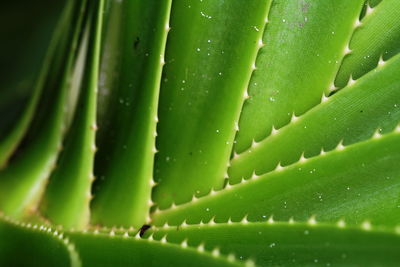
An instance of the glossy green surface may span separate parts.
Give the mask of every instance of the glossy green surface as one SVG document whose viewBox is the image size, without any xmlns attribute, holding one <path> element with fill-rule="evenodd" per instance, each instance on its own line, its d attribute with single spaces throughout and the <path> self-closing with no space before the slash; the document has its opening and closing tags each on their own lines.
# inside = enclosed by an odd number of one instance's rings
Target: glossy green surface
<svg viewBox="0 0 400 267">
<path fill-rule="evenodd" d="M 66 266 L 77 267 L 81 266 L 80 259 L 73 246 L 60 233 L 51 229 L 32 224 L 22 224 L 4 220 L 5 218 L 1 217 L 0 222 L 0 266 L 50 266 L 59 266 L 61 267 Z M 18 251 L 19 254 L 14 253 Z"/>
<path fill-rule="evenodd" d="M 244 97 L 260 45 L 259 44 L 267 19 L 270 1 L 266 0 L 247 1 L 245 5 L 242 0 L 224 1 L 207 1 L 191 0 L 189 1 L 175 1 L 172 6 L 170 25 L 171 29 L 168 37 L 164 69 L 161 87 L 159 107 L 156 146 L 159 151 L 156 155 L 154 171 L 155 180 L 158 184 L 153 193 L 153 201 L 164 208 L 174 203 L 188 202 L 193 194 L 203 195 L 212 187 L 222 187 L 234 139 L 235 131 Z M 184 180 L 185 190 L 179 189 Z"/>
<path fill-rule="evenodd" d="M 164 57 L 164 52 L 167 35 L 171 1 L 137 1 L 113 2 L 109 8 L 109 22 L 105 38 L 102 74 L 102 92 L 110 94 L 109 103 L 101 103 L 108 106 L 104 120 L 100 125 L 98 164 L 95 173 L 99 179 L 95 186 L 93 208 L 93 223 L 97 223 L 110 226 L 117 225 L 141 227 L 147 219 L 150 206 L 155 146 L 158 100 L 160 83 Z M 106 75 L 106 73 L 115 73 L 116 75 Z"/>
<path fill-rule="evenodd" d="M 250 221 L 265 221 L 271 216 L 278 220 L 288 220 L 292 217 L 296 220 L 304 221 L 313 216 L 318 220 L 326 222 L 335 222 L 342 218 L 352 224 L 359 224 L 365 220 L 369 220 L 374 224 L 394 226 L 400 221 L 398 198 L 400 192 L 399 167 L 397 163 L 400 158 L 400 133 L 398 127 L 394 132 L 346 147 L 339 146 L 335 149 L 321 156 L 303 160 L 283 168 L 278 168 L 274 171 L 260 176 L 254 176 L 250 179 L 234 186 L 230 186 L 219 192 L 212 192 L 207 196 L 190 203 L 184 204 L 168 210 L 154 212 L 153 222 L 157 225 L 161 225 L 167 222 L 171 225 L 178 225 L 185 220 L 190 224 L 209 221 L 213 216 L 219 222 L 227 222 L 230 217 L 234 221 L 239 221 L 246 215 Z"/>
<path fill-rule="evenodd" d="M 100 43 L 102 23 L 103 1 L 100 1 L 95 13 L 90 14 L 83 35 L 80 53 L 88 53 L 85 64 L 87 70 L 91 70 L 84 74 L 80 96 L 75 115 L 77 115 L 66 138 L 65 148 L 60 155 L 60 158 L 55 171 L 54 171 L 46 188 L 46 192 L 41 204 L 41 208 L 43 215 L 56 225 L 63 225 L 68 228 L 72 227 L 82 229 L 88 225 L 90 216 L 89 205 L 91 198 L 91 186 L 93 179 L 93 169 L 95 148 L 96 112 L 97 78 L 98 74 Z M 88 47 L 89 40 L 95 47 Z M 64 172 L 63 169 L 68 169 L 68 172 Z M 70 189 L 65 192 L 65 188 Z"/>
<path fill-rule="evenodd" d="M 399 53 L 400 5 L 396 0 L 69 0 L 61 11 L 62 2 L 20 0 L 15 3 L 2 3 L 0 30 L 7 27 L 0 49 L 2 77 L 0 88 L 0 266 L 11 266 L 322 266 L 399 266 L 400 226 L 400 59 Z"/>
<path fill-rule="evenodd" d="M 340 88 L 346 85 L 350 77 L 357 79 L 377 66 L 380 59 L 387 60 L 400 52 L 400 33 L 399 16 L 400 2 L 395 0 L 385 0 L 377 4 L 372 2 L 373 9 L 368 8 L 365 15 L 359 23 L 359 26 L 354 35 L 349 45 L 351 51 L 344 61 L 336 78 L 335 83 Z"/>
<path fill-rule="evenodd" d="M 240 261 L 245 261 L 250 258 L 256 259 L 257 266 L 378 266 L 384 261 L 386 266 L 396 265 L 400 259 L 398 251 L 400 247 L 400 236 L 393 231 L 378 231 L 361 227 L 357 228 L 347 227 L 342 222 L 335 226 L 321 224 L 276 222 L 274 223 L 248 223 L 216 224 L 188 226 L 181 226 L 177 231 L 176 227 L 157 229 L 146 234 L 152 235 L 155 240 L 164 239 L 168 242 L 180 244 L 185 241 L 191 247 L 203 247 L 207 251 L 211 251 L 216 247 L 220 247 L 221 254 L 232 255 Z"/>
<path fill-rule="evenodd" d="M 202 252 L 192 248 L 186 248 L 178 245 L 168 244 L 136 238 L 131 236 L 121 236 L 98 234 L 77 234 L 71 233 L 70 238 L 75 244 L 82 261 L 83 266 L 166 266 L 243 266 L 234 260 L 228 260 L 226 256 L 222 255 L 214 255 L 208 252 Z"/>
<path fill-rule="evenodd" d="M 265 31 L 263 38 L 264 47 L 260 51 L 256 64 L 257 68 L 253 74 L 248 88 L 249 96 L 243 107 L 239 123 L 239 129 L 234 150 L 239 153 L 250 147 L 253 140 L 260 141 L 271 133 L 271 127 L 280 128 L 288 123 L 293 113 L 300 115 L 319 103 L 323 94 L 329 92 L 346 51 L 345 50 L 356 27 L 355 23 L 358 19 L 363 0 L 350 1 L 344 0 L 311 1 L 297 0 L 291 1 L 279 0 L 273 2 L 269 18 L 270 22 Z M 291 99 L 296 99 L 296 101 L 287 101 Z"/>
<path fill-rule="evenodd" d="M 400 76 L 400 57 L 397 56 L 377 68 L 340 92 L 332 96 L 299 118 L 293 118 L 292 122 L 262 141 L 254 144 L 250 149 L 232 159 L 231 166 L 229 170 L 230 183 L 238 183 L 242 177 L 247 178 L 251 176 L 254 170 L 257 174 L 263 174 L 274 169 L 279 162 L 283 167 L 298 160 L 303 153 L 305 157 L 317 156 L 322 149 L 328 151 L 334 148 L 341 141 L 346 145 L 370 138 L 376 130 L 378 134 L 393 129 L 400 121 L 400 81 L 396 78 Z"/>
</svg>

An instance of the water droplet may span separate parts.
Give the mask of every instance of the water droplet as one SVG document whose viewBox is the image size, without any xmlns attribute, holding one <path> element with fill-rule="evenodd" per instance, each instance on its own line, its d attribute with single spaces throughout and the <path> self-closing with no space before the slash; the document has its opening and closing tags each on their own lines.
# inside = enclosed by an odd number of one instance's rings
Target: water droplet
<svg viewBox="0 0 400 267">
<path fill-rule="evenodd" d="M 208 15 L 201 11 L 200 13 L 201 15 L 202 16 L 208 19 L 211 19 L 213 17 L 209 15 Z"/>
</svg>

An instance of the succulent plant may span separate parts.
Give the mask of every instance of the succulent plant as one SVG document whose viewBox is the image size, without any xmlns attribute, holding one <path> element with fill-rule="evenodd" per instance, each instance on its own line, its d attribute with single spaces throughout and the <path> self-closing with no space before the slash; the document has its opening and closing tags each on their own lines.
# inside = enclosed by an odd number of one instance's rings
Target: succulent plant
<svg viewBox="0 0 400 267">
<path fill-rule="evenodd" d="M 0 94 L 1 123 L 0 130 L 0 266 L 353 266 L 395 266 L 400 264 L 400 55 L 400 1 L 396 0 L 97 0 L 43 1 L 9 4 L 3 9 L 14 17 L 20 12 L 26 21 L 7 26 L 10 39 L 5 42 L 7 51 L 17 51 L 4 57 L 12 62 L 3 68 L 5 73 Z"/>
</svg>

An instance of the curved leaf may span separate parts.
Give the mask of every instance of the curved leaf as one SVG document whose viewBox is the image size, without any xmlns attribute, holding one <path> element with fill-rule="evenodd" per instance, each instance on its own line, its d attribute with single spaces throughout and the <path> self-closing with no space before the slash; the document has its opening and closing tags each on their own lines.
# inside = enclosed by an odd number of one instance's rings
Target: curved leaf
<svg viewBox="0 0 400 267">
<path fill-rule="evenodd" d="M 400 52 L 400 23 L 399 19 L 400 13 L 400 2 L 396 0 L 385 0 L 380 3 L 373 9 L 367 7 L 367 13 L 360 23 L 350 43 L 349 48 L 351 50 L 350 54 L 345 57 L 335 81 L 335 85 L 339 87 L 344 87 L 348 82 L 350 78 L 357 79 L 369 71 L 373 69 L 378 65 L 381 58 L 386 60 Z"/>
<path fill-rule="evenodd" d="M 61 154 L 58 165 L 51 178 L 41 205 L 41 210 L 46 217 L 53 223 L 67 227 L 82 228 L 86 227 L 89 222 L 89 202 L 91 198 L 90 190 L 93 179 L 93 167 L 95 147 L 96 113 L 96 102 L 100 37 L 101 31 L 103 7 L 103 1 L 99 1 L 97 6 L 93 9 L 93 13 L 87 23 L 82 42 L 82 49 L 81 53 L 85 54 L 87 49 L 89 49 L 89 55 L 87 59 L 86 66 L 87 73 L 82 84 L 82 90 L 75 120 L 72 125 L 66 144 L 66 148 Z M 88 47 L 89 31 L 91 46 Z M 64 188 L 68 188 L 67 192 Z"/>
<path fill-rule="evenodd" d="M 140 239 L 139 237 L 117 236 L 112 233 L 111 235 L 97 234 L 88 234 L 70 233 L 69 235 L 72 241 L 76 244 L 76 248 L 79 253 L 84 266 L 161 266 L 190 266 L 241 266 L 241 264 L 233 260 L 229 261 L 226 257 L 210 254 L 212 253 L 198 251 L 192 248 L 188 248 L 176 245 Z"/>
<path fill-rule="evenodd" d="M 156 155 L 154 171 L 155 180 L 158 184 L 153 190 L 153 200 L 162 207 L 169 207 L 172 202 L 181 203 L 189 200 L 192 194 L 203 195 L 212 187 L 222 187 L 234 139 L 235 130 L 246 90 L 253 69 L 271 0 L 244 1 L 240 0 L 220 1 L 206 1 L 190 0 L 188 1 L 175 1 L 172 6 L 171 17 L 171 29 L 167 42 L 165 65 L 160 93 L 158 135 L 156 142 L 159 151 Z M 185 188 L 180 187 L 185 183 Z"/>
<path fill-rule="evenodd" d="M 223 254 L 228 255 L 233 253 L 239 260 L 254 259 L 257 266 L 388 266 L 397 266 L 400 262 L 400 236 L 395 232 L 378 231 L 364 228 L 353 228 L 345 227 L 342 223 L 338 226 L 319 224 L 295 223 L 254 223 L 214 224 L 194 226 L 180 226 L 178 230 L 174 227 L 158 229 L 146 232 L 146 236 L 153 233 L 152 237 L 156 240 L 163 239 L 173 243 L 180 243 L 184 241 L 190 246 L 195 247 L 202 246 L 207 250 L 211 250 L 215 247 L 220 247 Z"/>
<path fill-rule="evenodd" d="M 223 190 L 216 192 L 212 191 L 208 196 L 197 199 L 193 202 L 181 205 L 168 210 L 156 211 L 153 215 L 153 221 L 155 225 L 161 225 L 166 222 L 173 225 L 178 225 L 185 220 L 189 223 L 198 223 L 202 221 L 209 221 L 213 216 L 219 222 L 226 222 L 230 218 L 234 221 L 239 221 L 247 214 L 250 221 L 266 221 L 271 215 L 278 220 L 287 220 L 292 217 L 296 220 L 304 221 L 313 216 L 322 221 L 334 222 L 342 218 L 352 224 L 358 224 L 367 219 L 376 224 L 393 226 L 397 224 L 400 219 L 399 207 L 400 181 L 399 165 L 397 163 L 400 159 L 400 126 L 395 132 L 363 142 L 345 147 L 339 146 L 334 150 L 320 156 L 308 159 L 303 159 L 296 163 L 261 176 L 254 176 L 250 179 L 234 186 L 228 186 Z"/>
<path fill-rule="evenodd" d="M 60 47 L 52 66 L 55 68 L 54 72 L 48 79 L 46 86 L 49 86 L 51 93 L 44 95 L 41 103 L 41 109 L 37 111 L 34 122 L 32 123 L 28 136 L 25 140 L 25 145 L 21 153 L 12 161 L 8 167 L 0 172 L 0 209 L 7 215 L 18 218 L 28 215 L 36 210 L 39 201 L 42 196 L 48 178 L 55 165 L 61 146 L 64 133 L 67 127 L 68 116 L 72 111 L 66 110 L 69 97 L 68 93 L 72 86 L 71 79 L 76 57 L 76 50 L 79 39 L 81 22 L 83 17 L 84 5 L 78 5 L 71 1 L 73 10 L 72 15 L 76 14 L 76 18 L 72 17 L 62 37 L 68 40 L 66 43 L 60 42 Z M 71 40 L 67 39 L 71 36 Z"/>
<path fill-rule="evenodd" d="M 155 136 L 158 98 L 168 26 L 171 1 L 137 1 L 113 1 L 110 8 L 108 38 L 105 42 L 107 56 L 104 63 L 116 64 L 105 67 L 103 75 L 108 78 L 102 82 L 106 85 L 110 95 L 108 113 L 105 118 L 109 120 L 100 125 L 99 152 L 97 157 L 96 174 L 100 179 L 95 183 L 93 206 L 93 222 L 110 226 L 119 225 L 140 227 L 145 223 L 151 203 L 151 190 L 153 179 L 153 167 L 155 148 Z"/>
<path fill-rule="evenodd" d="M 73 245 L 68 240 L 64 238 L 62 234 L 49 228 L 39 227 L 35 225 L 5 221 L 3 217 L 0 221 L 0 266 L 53 266 L 67 266 L 76 267 L 81 266 L 78 254 L 76 252 Z"/>
<path fill-rule="evenodd" d="M 293 113 L 297 115 L 301 114 L 320 103 L 322 94 L 329 91 L 346 51 L 345 50 L 356 27 L 355 23 L 358 19 L 364 0 L 349 1 L 345 0 L 327 0 L 323 1 L 305 0 L 274 0 L 271 8 L 270 21 L 266 29 L 263 40 L 265 45 L 260 51 L 256 64 L 257 68 L 254 72 L 249 87 L 249 97 L 243 107 L 239 123 L 239 130 L 236 137 L 235 151 L 239 153 L 248 148 L 254 140 L 259 141 L 266 137 L 271 131 L 272 127 L 279 128 L 288 123 Z"/>
<path fill-rule="evenodd" d="M 254 170 L 257 174 L 262 174 L 274 169 L 279 162 L 283 165 L 287 165 L 298 160 L 303 152 L 307 158 L 319 154 L 322 148 L 326 151 L 332 149 L 342 140 L 346 145 L 370 138 L 377 129 L 382 129 L 377 134 L 391 130 L 400 122 L 400 82 L 398 78 L 400 74 L 400 56 L 396 56 L 370 73 L 338 93 L 332 96 L 319 105 L 300 117 L 294 117 L 292 122 L 264 140 L 258 143 L 254 143 L 252 148 L 233 158 L 229 171 L 230 183 L 238 183 L 242 177 L 247 178 L 251 176 Z"/>
</svg>

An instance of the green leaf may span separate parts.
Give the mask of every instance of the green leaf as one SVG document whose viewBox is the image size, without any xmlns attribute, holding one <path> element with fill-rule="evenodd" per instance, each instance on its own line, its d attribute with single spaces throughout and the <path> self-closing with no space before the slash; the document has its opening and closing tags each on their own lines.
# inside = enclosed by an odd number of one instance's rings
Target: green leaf
<svg viewBox="0 0 400 267">
<path fill-rule="evenodd" d="M 13 135 L 12 131 L 19 131 L 14 129 L 17 124 L 25 124 L 20 122 L 26 116 L 28 103 L 31 102 L 34 94 L 34 88 L 40 87 L 39 84 L 44 72 L 46 58 L 49 54 L 50 43 L 54 40 L 60 26 L 60 16 L 66 17 L 65 6 L 68 1 L 63 0 L 59 1 L 39 0 L 34 2 L 26 0 L 4 2 L 0 11 L 0 33 L 3 37 L 0 46 L 0 67 L 2 75 L 0 82 L 0 112 L 2 115 L 0 122 L 0 140 L 4 143 L 3 139 L 14 139 L 8 135 Z"/>
<path fill-rule="evenodd" d="M 278 220 L 287 220 L 292 217 L 296 220 L 304 221 L 313 216 L 322 221 L 335 222 L 342 218 L 353 225 L 368 220 L 375 224 L 394 226 L 400 221 L 399 207 L 400 203 L 398 197 L 400 192 L 399 167 L 397 163 L 400 159 L 400 127 L 395 132 L 363 142 L 345 147 L 339 145 L 336 149 L 318 157 L 303 160 L 283 168 L 278 168 L 274 171 L 261 176 L 254 176 L 250 179 L 234 186 L 227 186 L 224 190 L 216 192 L 212 191 L 208 196 L 197 199 L 193 202 L 181 205 L 168 210 L 156 211 L 153 215 L 153 223 L 158 226 L 166 222 L 173 225 L 178 225 L 185 220 L 190 224 L 210 220 L 213 216 L 219 222 L 226 222 L 230 218 L 234 221 L 239 221 L 246 215 L 250 221 L 265 221 L 271 216 Z"/>
<path fill-rule="evenodd" d="M 72 241 L 76 244 L 76 248 L 81 258 L 83 266 L 159 266 L 195 266 L 242 266 L 241 264 L 231 259 L 204 251 L 198 251 L 192 248 L 187 248 L 183 246 L 158 242 L 141 239 L 137 236 L 132 238 L 127 232 L 124 236 L 118 236 L 111 232 L 110 235 L 86 233 L 87 234 L 77 233 L 70 233 L 68 234 Z"/>
<path fill-rule="evenodd" d="M 76 114 L 76 118 L 72 125 L 64 150 L 61 154 L 57 167 L 50 179 L 42 204 L 41 210 L 44 216 L 54 224 L 81 229 L 86 227 L 89 222 L 90 211 L 89 210 L 89 202 L 91 199 L 91 186 L 93 179 L 93 167 L 95 147 L 96 111 L 97 82 L 99 65 L 100 37 L 102 25 L 103 1 L 99 1 L 96 7 L 92 9 L 92 13 L 86 24 L 86 28 L 83 35 L 80 53 L 85 54 L 87 49 L 89 49 L 86 65 L 86 75 L 83 82 L 80 100 Z M 92 45 L 88 47 L 88 42 Z M 67 192 L 64 188 L 68 188 Z"/>
<path fill-rule="evenodd" d="M 112 2 L 110 7 L 109 26 L 104 46 L 109 50 L 104 50 L 106 63 L 112 64 L 105 69 L 108 79 L 102 82 L 107 84 L 110 96 L 108 114 L 108 121 L 100 131 L 98 162 L 96 166 L 96 176 L 100 178 L 95 185 L 93 207 L 93 223 L 112 226 L 119 225 L 141 227 L 146 221 L 151 203 L 151 191 L 153 179 L 153 167 L 155 148 L 155 137 L 159 91 L 166 41 L 171 1 L 137 1 Z"/>
<path fill-rule="evenodd" d="M 400 56 L 396 56 L 367 75 L 333 96 L 300 117 L 294 117 L 292 122 L 259 143 L 254 143 L 250 149 L 241 154 L 235 156 L 232 160 L 229 172 L 231 183 L 238 183 L 241 179 L 250 177 L 254 171 L 258 174 L 263 174 L 274 169 L 279 162 L 283 166 L 297 161 L 303 152 L 306 157 L 318 155 L 323 147 L 325 151 L 333 149 L 342 139 L 345 145 L 370 138 L 377 129 L 381 129 L 377 134 L 393 129 L 400 120 L 400 82 L 398 78 L 400 74 Z"/>
<path fill-rule="evenodd" d="M 386 60 L 400 52 L 400 23 L 399 19 L 400 13 L 400 2 L 396 0 L 385 0 L 372 9 L 368 7 L 366 15 L 362 20 L 353 37 L 350 43 L 349 49 L 351 50 L 350 54 L 346 57 L 335 80 L 335 85 L 339 87 L 344 87 L 348 82 L 350 78 L 357 79 L 369 71 L 373 69 L 378 65 L 381 58 Z"/>
<path fill-rule="evenodd" d="M 278 0 L 273 2 L 271 9 L 270 22 L 267 26 L 263 39 L 265 45 L 260 51 L 256 64 L 257 68 L 254 72 L 249 85 L 249 97 L 243 107 L 239 123 L 239 129 L 236 139 L 235 151 L 239 153 L 250 147 L 253 140 L 259 141 L 269 135 L 273 127 L 280 128 L 289 122 L 292 114 L 302 114 L 319 103 L 324 92 L 329 92 L 346 51 L 345 50 L 356 27 L 355 23 L 358 19 L 364 0 L 349 1 L 345 0 L 327 0 L 323 1 L 305 0 Z"/>
<path fill-rule="evenodd" d="M 37 206 L 45 188 L 49 176 L 55 165 L 61 146 L 64 133 L 67 127 L 68 116 L 72 111 L 66 110 L 69 98 L 68 92 L 72 87 L 71 79 L 76 55 L 76 50 L 80 32 L 80 27 L 84 10 L 84 6 L 71 4 L 68 8 L 73 8 L 68 27 L 62 35 L 68 42 L 60 42 L 51 70 L 54 66 L 54 72 L 49 78 L 46 84 L 51 90 L 44 89 L 48 94 L 43 96 L 40 104 L 41 108 L 37 112 L 35 119 L 30 128 L 29 134 L 25 139 L 25 145 L 20 154 L 12 161 L 8 167 L 0 172 L 0 209 L 6 214 L 16 218 L 20 218 L 36 211 Z"/>
<path fill-rule="evenodd" d="M 173 2 L 170 25 L 171 29 L 168 38 L 164 71 L 160 95 L 157 149 L 154 171 L 155 181 L 160 184 L 153 190 L 153 199 L 160 207 L 168 207 L 172 202 L 181 203 L 190 200 L 192 194 L 203 195 L 212 187 L 222 187 L 234 139 L 235 131 L 244 97 L 259 48 L 271 0 L 248 1 L 244 5 L 242 0 L 220 1 L 206 1 L 190 0 Z"/>
<path fill-rule="evenodd" d="M 365 5 L 369 4 L 369 6 L 374 8 L 376 6 L 383 1 L 381 0 L 368 0 L 370 1 L 366 1 Z"/>
<path fill-rule="evenodd" d="M 388 266 L 397 266 L 400 262 L 400 236 L 393 231 L 378 231 L 365 228 L 355 228 L 347 227 L 341 223 L 337 226 L 320 224 L 294 223 L 277 222 L 279 223 L 256 223 L 212 224 L 206 225 L 173 227 L 150 230 L 145 235 L 151 235 L 156 240 L 163 239 L 173 243 L 180 243 L 185 240 L 189 246 L 194 247 L 202 246 L 206 250 L 211 250 L 216 247 L 220 247 L 221 253 L 226 255 L 233 254 L 239 260 L 254 259 L 257 266 Z"/>
<path fill-rule="evenodd" d="M 33 86 L 33 91 L 22 113 L 10 131 L 0 140 L 0 168 L 4 168 L 8 160 L 21 141 L 27 130 L 32 120 L 41 96 L 45 84 L 46 78 L 49 74 L 51 62 L 53 60 L 55 51 L 60 41 L 60 34 L 65 28 L 65 24 L 68 23 L 68 16 L 70 11 L 68 7 L 65 7 L 58 22 L 54 24 L 53 28 L 51 27 L 53 34 L 48 46 L 47 52 L 45 54 L 40 72 L 37 76 L 35 84 Z"/>
<path fill-rule="evenodd" d="M 62 234 L 47 227 L 9 221 L 5 220 L 3 216 L 0 220 L 0 266 L 57 266 L 67 266 L 76 267 L 81 266 L 78 254 L 76 252 L 73 245 L 68 240 L 64 238 Z"/>
</svg>

